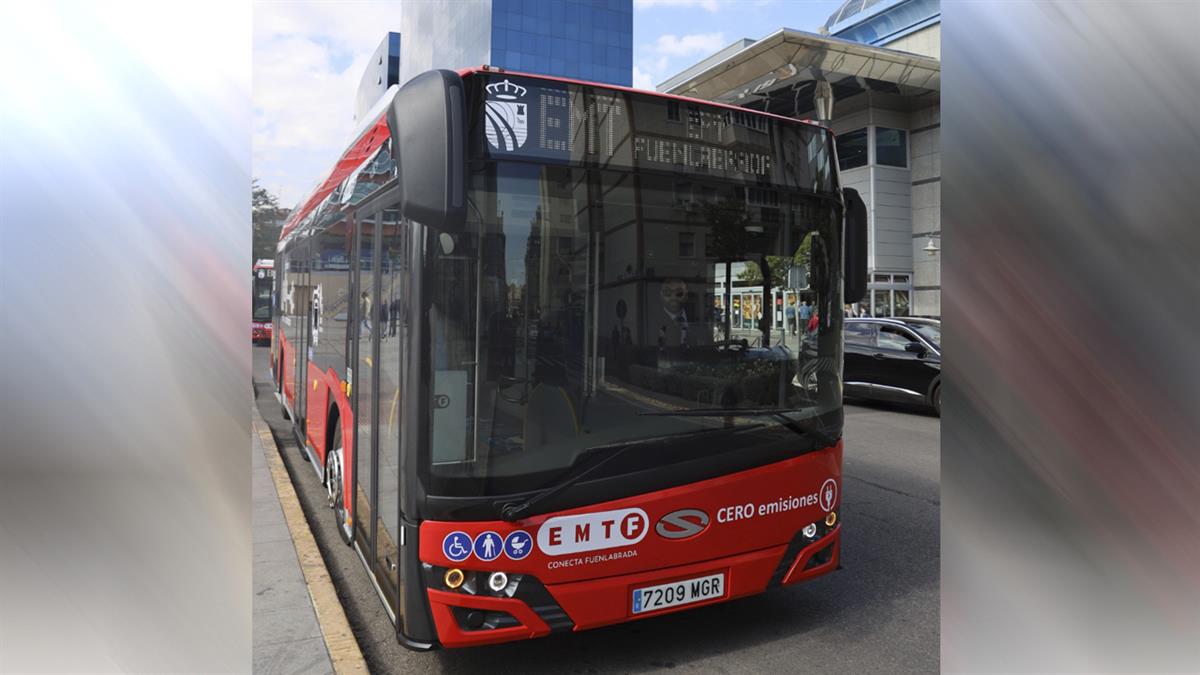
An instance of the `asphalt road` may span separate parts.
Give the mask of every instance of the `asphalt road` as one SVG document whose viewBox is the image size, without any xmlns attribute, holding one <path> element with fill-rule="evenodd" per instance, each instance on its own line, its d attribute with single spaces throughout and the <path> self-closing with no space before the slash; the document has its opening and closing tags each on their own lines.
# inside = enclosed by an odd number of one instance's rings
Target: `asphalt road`
<svg viewBox="0 0 1200 675">
<path fill-rule="evenodd" d="M 338 539 L 322 486 L 291 435 L 271 391 L 268 349 L 255 347 L 254 364 L 257 403 L 275 435 L 313 531 L 372 673 L 630 673 L 673 669 L 709 673 L 935 673 L 939 666 L 939 517 L 940 423 L 933 415 L 908 408 L 847 406 L 842 507 L 842 570 L 800 585 L 779 588 L 758 596 L 631 623 L 517 643 L 469 649 L 414 653 L 400 647 L 381 603 L 357 554 Z"/>
</svg>

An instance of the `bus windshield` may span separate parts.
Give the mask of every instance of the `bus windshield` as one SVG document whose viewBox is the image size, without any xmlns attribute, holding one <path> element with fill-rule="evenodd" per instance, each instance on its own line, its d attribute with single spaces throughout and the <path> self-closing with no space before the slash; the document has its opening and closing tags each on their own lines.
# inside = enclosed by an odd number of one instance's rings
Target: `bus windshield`
<svg viewBox="0 0 1200 675">
<path fill-rule="evenodd" d="M 840 283 L 831 283 L 839 264 L 838 217 L 831 201 L 810 194 L 776 192 L 769 207 L 748 206 L 746 187 L 716 185 L 700 206 L 679 205 L 679 188 L 671 177 L 499 162 L 476 171 L 471 195 L 477 217 L 466 234 L 440 234 L 425 261 L 432 283 L 429 312 L 433 399 L 430 463 L 434 477 L 471 479 L 469 491 L 487 493 L 536 488 L 570 467 L 592 447 L 677 435 L 700 452 L 731 450 L 742 444 L 781 442 L 778 436 L 760 433 L 764 425 L 782 426 L 781 420 L 748 414 L 751 409 L 780 408 L 797 418 L 818 416 L 840 407 L 841 326 L 821 317 L 840 302 Z M 817 308 L 814 330 L 774 308 L 801 297 Z M 675 411 L 747 408 L 746 416 L 668 415 Z M 714 433 L 712 445 L 697 432 Z"/>
<path fill-rule="evenodd" d="M 252 320 L 256 322 L 267 322 L 271 320 L 271 296 L 272 292 L 273 278 L 268 276 L 260 277 L 255 276 L 253 283 L 252 310 Z"/>
<path fill-rule="evenodd" d="M 488 105 L 472 104 L 467 229 L 461 233 L 432 233 L 425 254 L 429 332 L 426 354 L 431 392 L 428 445 L 422 459 L 437 495 L 482 496 L 541 489 L 570 472 L 596 449 L 645 444 L 621 458 L 628 471 L 752 447 L 777 446 L 801 451 L 818 447 L 801 429 L 826 440 L 840 436 L 840 415 L 829 430 L 822 416 L 840 411 L 841 327 L 841 207 L 836 198 L 828 134 L 805 125 L 646 95 L 528 79 L 491 78 L 476 83 L 476 95 Z"/>
</svg>

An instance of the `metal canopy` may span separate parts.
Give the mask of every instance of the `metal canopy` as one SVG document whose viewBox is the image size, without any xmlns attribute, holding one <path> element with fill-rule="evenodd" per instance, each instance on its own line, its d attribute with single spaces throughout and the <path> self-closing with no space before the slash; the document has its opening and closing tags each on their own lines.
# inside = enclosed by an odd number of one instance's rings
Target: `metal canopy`
<svg viewBox="0 0 1200 675">
<path fill-rule="evenodd" d="M 934 104 L 940 97 L 940 62 L 934 58 L 788 29 L 780 30 L 696 74 L 671 89 L 669 93 L 724 103 L 763 109 L 790 116 L 801 116 L 812 110 L 812 91 L 816 81 L 828 81 L 832 85 L 836 101 L 842 101 L 863 92 L 877 92 L 899 100 L 909 99 L 910 104 Z"/>
</svg>

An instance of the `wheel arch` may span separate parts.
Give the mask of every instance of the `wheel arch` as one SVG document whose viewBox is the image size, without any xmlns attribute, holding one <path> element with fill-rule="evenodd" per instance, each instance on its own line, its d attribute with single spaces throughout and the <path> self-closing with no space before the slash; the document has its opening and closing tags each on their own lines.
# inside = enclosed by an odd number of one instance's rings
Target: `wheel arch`
<svg viewBox="0 0 1200 675">
<path fill-rule="evenodd" d="M 927 389 L 926 394 L 927 399 L 931 401 L 934 393 L 941 385 L 941 375 L 940 371 L 931 381 Z"/>
<path fill-rule="evenodd" d="M 336 446 L 336 434 L 341 434 L 343 452 L 342 465 L 343 496 L 347 513 L 353 514 L 349 496 L 353 493 L 350 487 L 354 459 L 353 416 L 348 398 L 342 388 L 331 388 L 326 417 L 324 454 L 327 458 Z M 340 380 L 331 368 L 327 374 L 336 382 Z M 322 466 L 322 474 L 327 482 L 326 472 Z"/>
</svg>

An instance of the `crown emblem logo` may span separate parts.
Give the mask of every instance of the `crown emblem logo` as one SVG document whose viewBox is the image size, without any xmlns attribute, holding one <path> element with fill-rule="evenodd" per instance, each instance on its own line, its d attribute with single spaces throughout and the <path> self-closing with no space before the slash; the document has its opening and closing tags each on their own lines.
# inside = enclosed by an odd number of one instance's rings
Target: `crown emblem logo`
<svg viewBox="0 0 1200 675">
<path fill-rule="evenodd" d="M 521 86 L 512 83 L 506 79 L 503 81 L 486 85 L 487 91 L 495 97 L 504 100 L 514 100 L 525 95 L 527 90 Z"/>
<path fill-rule="evenodd" d="M 509 152 L 516 151 L 525 144 L 528 134 L 528 103 L 518 99 L 526 95 L 526 88 L 506 80 L 486 85 L 487 92 L 494 98 L 485 101 L 485 135 L 490 145 L 495 149 Z"/>
</svg>

